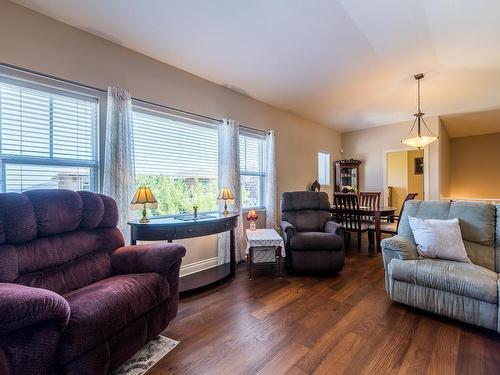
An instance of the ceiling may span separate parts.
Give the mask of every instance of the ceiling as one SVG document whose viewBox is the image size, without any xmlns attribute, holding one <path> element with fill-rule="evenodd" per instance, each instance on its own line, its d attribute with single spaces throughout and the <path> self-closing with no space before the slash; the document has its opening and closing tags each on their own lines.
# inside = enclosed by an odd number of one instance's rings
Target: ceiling
<svg viewBox="0 0 500 375">
<path fill-rule="evenodd" d="M 415 73 L 424 72 L 426 76 L 422 83 L 422 107 L 428 116 L 500 108 L 500 0 L 379 0 L 375 1 L 359 0 L 256 0 L 250 1 L 220 0 L 178 1 L 170 0 L 14 0 L 17 3 L 84 30 L 257 99 L 343 131 L 353 130 L 410 120 L 415 109 Z"/>
</svg>

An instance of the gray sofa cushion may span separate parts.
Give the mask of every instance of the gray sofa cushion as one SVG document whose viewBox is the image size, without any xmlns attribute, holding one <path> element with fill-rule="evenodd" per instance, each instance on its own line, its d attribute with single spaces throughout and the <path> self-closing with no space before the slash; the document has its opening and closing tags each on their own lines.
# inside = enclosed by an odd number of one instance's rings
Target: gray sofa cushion
<svg viewBox="0 0 500 375">
<path fill-rule="evenodd" d="M 335 234 L 330 233 L 314 232 L 300 232 L 293 236 L 290 240 L 290 249 L 297 251 L 314 251 L 318 250 L 337 251 L 342 251 L 343 247 L 343 238 Z"/>
<path fill-rule="evenodd" d="M 464 244 L 466 249 L 467 255 L 471 261 L 475 264 L 480 266 L 485 267 L 493 271 L 496 271 L 495 264 L 495 251 L 493 247 L 482 245 L 477 243 L 464 240 Z"/>
<path fill-rule="evenodd" d="M 398 302 L 455 319 L 497 331 L 498 309 L 496 304 L 440 290 L 430 288 L 402 281 L 394 280 L 390 280 L 389 290 L 392 300 Z"/>
<path fill-rule="evenodd" d="M 331 219 L 331 215 L 329 211 L 311 210 L 303 210 L 301 211 L 288 211 L 282 213 L 282 220 L 286 221 L 293 225 L 296 228 L 297 232 L 303 232 L 316 231 L 323 232 L 325 229 L 325 223 Z"/>
<path fill-rule="evenodd" d="M 498 303 L 498 293 L 497 288 L 498 274 L 483 267 L 472 264 L 441 260 L 420 259 L 403 261 L 398 259 L 393 259 L 389 265 L 389 277 L 393 279 L 448 292 L 492 303 Z"/>
<path fill-rule="evenodd" d="M 458 218 L 459 220 L 463 239 L 469 241 L 488 246 L 494 246 L 496 213 L 495 206 L 491 204 L 476 202 L 455 202 L 451 204 L 448 219 Z"/>
<path fill-rule="evenodd" d="M 291 211 L 312 210 L 324 210 L 328 211 L 330 207 L 329 199 L 327 193 L 323 192 L 301 191 L 294 192 L 283 192 L 281 198 L 281 212 Z"/>
<path fill-rule="evenodd" d="M 449 218 L 449 212 L 451 203 L 446 201 L 427 201 L 409 200 L 405 204 L 402 217 L 400 223 L 399 222 L 398 234 L 409 237 L 413 239 L 413 234 L 408 221 L 408 216 L 416 217 L 422 219 L 438 219 L 445 220 Z"/>
<path fill-rule="evenodd" d="M 496 205 L 496 215 L 497 219 L 496 224 L 496 240 L 495 263 L 496 267 L 495 267 L 497 272 L 500 272 L 500 205 Z"/>
</svg>

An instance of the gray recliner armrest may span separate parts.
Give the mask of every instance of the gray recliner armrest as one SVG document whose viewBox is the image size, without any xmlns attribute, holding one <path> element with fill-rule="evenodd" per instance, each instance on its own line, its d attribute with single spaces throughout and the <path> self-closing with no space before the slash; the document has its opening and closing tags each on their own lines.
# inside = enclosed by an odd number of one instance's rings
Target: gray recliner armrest
<svg viewBox="0 0 500 375">
<path fill-rule="evenodd" d="M 389 265 L 392 259 L 408 260 L 417 259 L 418 255 L 416 245 L 412 239 L 404 236 L 397 235 L 392 237 L 381 240 L 381 245 L 384 264 L 385 276 L 385 281 L 386 291 L 390 294 L 389 279 Z"/>
<path fill-rule="evenodd" d="M 288 244 L 291 237 L 297 233 L 297 229 L 290 223 L 286 221 L 281 221 L 280 226 L 285 243 Z"/>
<path fill-rule="evenodd" d="M 418 254 L 416 245 L 412 239 L 404 236 L 397 235 L 392 237 L 381 240 L 381 244 L 383 255 L 392 253 L 399 259 L 403 260 L 418 259 Z"/>
<path fill-rule="evenodd" d="M 330 220 L 325 223 L 325 233 L 330 233 L 338 235 L 342 237 L 344 236 L 344 229 L 342 225 L 333 221 Z"/>
</svg>

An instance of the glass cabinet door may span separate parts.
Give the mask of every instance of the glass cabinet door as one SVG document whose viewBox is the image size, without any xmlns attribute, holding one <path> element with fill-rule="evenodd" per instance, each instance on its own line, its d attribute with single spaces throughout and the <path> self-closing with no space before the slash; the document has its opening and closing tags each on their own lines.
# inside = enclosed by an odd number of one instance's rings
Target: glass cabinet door
<svg viewBox="0 0 500 375">
<path fill-rule="evenodd" d="M 357 189 L 358 183 L 357 168 L 352 168 L 348 167 L 346 168 L 341 168 L 341 186 L 349 186 Z"/>
</svg>

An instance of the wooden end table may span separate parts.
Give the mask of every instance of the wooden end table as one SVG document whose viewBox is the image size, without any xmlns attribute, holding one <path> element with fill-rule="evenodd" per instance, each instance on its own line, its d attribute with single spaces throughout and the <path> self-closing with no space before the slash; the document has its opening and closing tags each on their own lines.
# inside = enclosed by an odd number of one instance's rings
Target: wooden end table
<svg viewBox="0 0 500 375">
<path fill-rule="evenodd" d="M 249 279 L 252 280 L 253 268 L 255 266 L 268 265 L 273 264 L 278 266 L 278 275 L 281 279 L 281 268 L 282 258 L 286 256 L 283 238 L 273 229 L 257 229 L 253 231 L 249 229 L 246 230 L 247 250 L 247 260 L 249 272 Z"/>
</svg>

